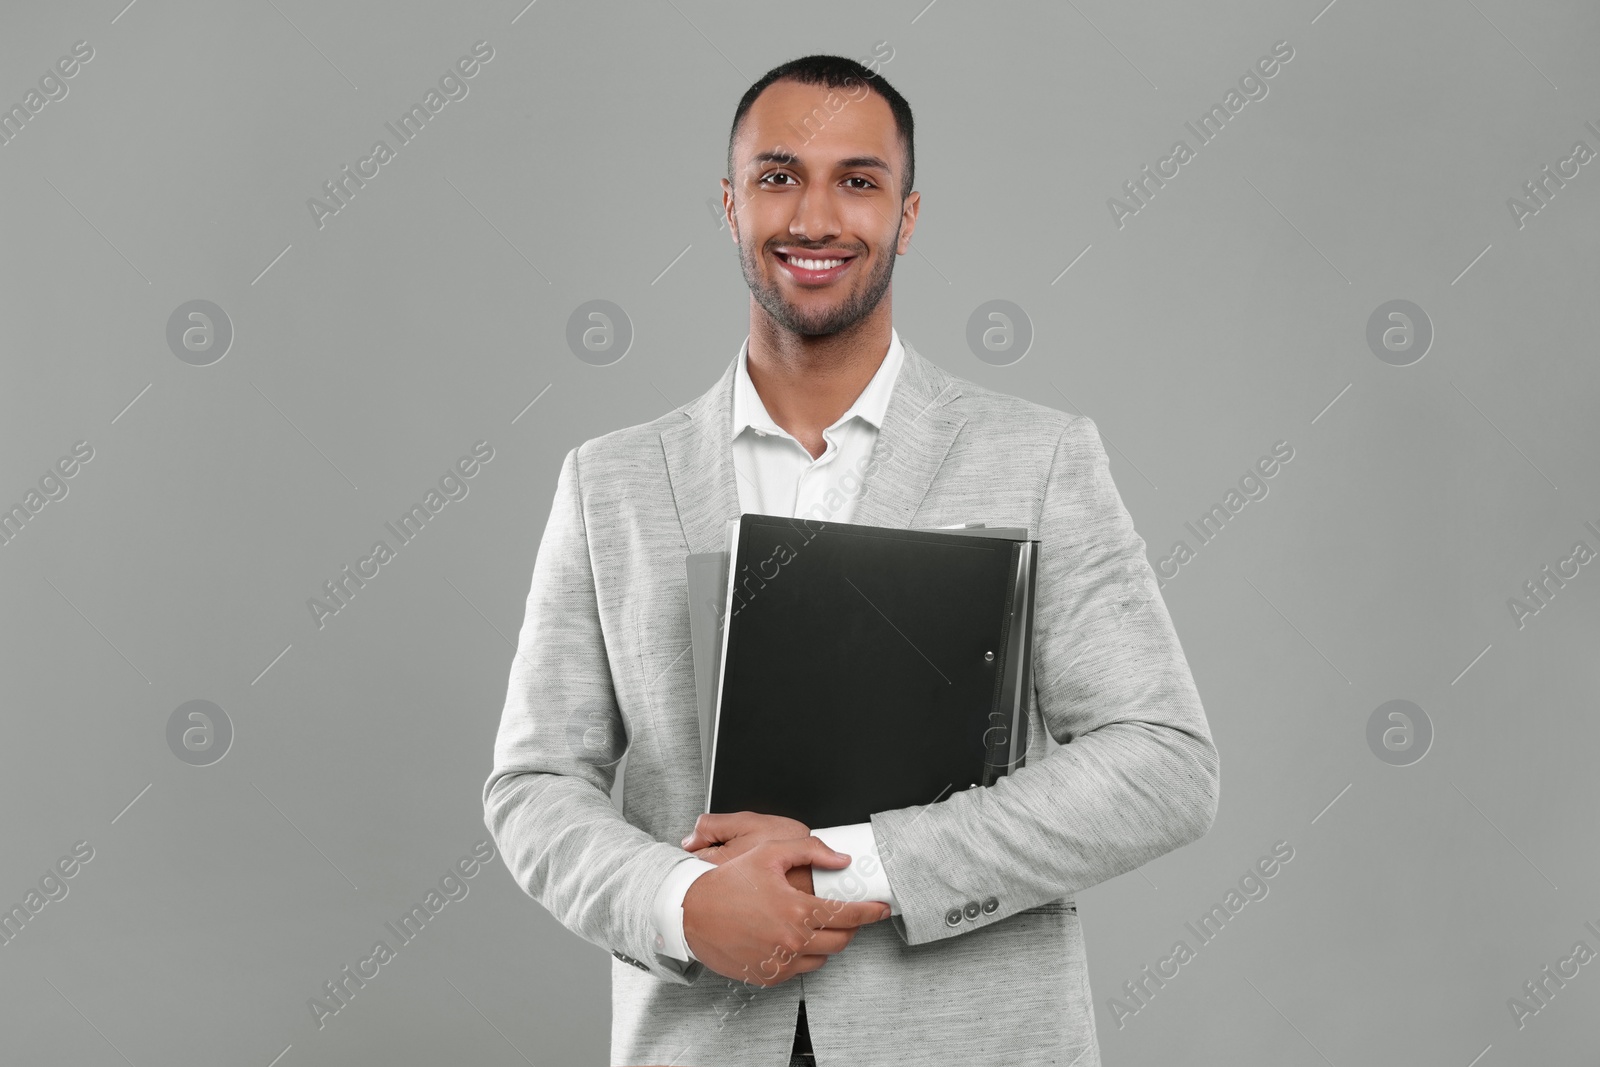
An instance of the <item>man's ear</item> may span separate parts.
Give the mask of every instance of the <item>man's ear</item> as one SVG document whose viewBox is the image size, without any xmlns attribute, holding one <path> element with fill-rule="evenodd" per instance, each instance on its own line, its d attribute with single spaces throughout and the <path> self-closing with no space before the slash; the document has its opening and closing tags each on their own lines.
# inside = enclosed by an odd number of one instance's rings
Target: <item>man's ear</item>
<svg viewBox="0 0 1600 1067">
<path fill-rule="evenodd" d="M 900 235 L 896 251 L 899 255 L 904 255 L 908 249 L 915 227 L 917 216 L 920 209 L 920 191 L 913 191 L 906 199 L 902 206 L 902 218 Z"/>
<path fill-rule="evenodd" d="M 728 222 L 731 238 L 737 247 L 739 241 L 737 226 L 737 214 L 735 206 L 732 202 L 733 188 L 730 182 L 725 178 L 720 180 L 724 195 L 724 211 L 725 217 Z"/>
</svg>

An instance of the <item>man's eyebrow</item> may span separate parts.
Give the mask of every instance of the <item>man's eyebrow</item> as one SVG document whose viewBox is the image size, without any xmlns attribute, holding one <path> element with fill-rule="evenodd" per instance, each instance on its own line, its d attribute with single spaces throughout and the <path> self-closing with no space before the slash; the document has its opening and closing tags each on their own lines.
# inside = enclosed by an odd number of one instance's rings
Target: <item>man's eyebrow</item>
<svg viewBox="0 0 1600 1067">
<path fill-rule="evenodd" d="M 834 169 L 875 169 L 891 174 L 891 168 L 882 158 L 870 155 L 846 157 L 835 162 Z M 800 166 L 803 170 L 803 165 L 797 156 L 791 152 L 772 150 L 757 154 L 751 161 L 752 168 L 770 164 L 786 166 Z"/>
</svg>

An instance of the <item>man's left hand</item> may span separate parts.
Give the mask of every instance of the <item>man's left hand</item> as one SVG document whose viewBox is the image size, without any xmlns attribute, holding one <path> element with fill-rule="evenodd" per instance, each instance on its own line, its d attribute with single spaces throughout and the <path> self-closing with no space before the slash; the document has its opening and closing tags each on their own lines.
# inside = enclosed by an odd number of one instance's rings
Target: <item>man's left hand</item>
<svg viewBox="0 0 1600 1067">
<path fill-rule="evenodd" d="M 750 811 L 733 813 L 709 813 L 700 815 L 693 830 L 682 842 L 684 848 L 703 860 L 718 865 L 734 858 L 768 841 L 809 837 L 811 829 L 797 820 Z M 808 893 L 814 892 L 810 866 L 799 866 L 788 870 L 788 879 L 794 887 Z"/>
</svg>

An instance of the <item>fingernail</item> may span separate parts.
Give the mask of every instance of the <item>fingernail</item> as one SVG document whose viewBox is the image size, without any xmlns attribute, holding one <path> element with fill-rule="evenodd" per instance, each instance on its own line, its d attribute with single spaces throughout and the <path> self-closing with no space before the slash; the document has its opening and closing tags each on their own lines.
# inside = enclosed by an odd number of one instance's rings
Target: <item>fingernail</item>
<svg viewBox="0 0 1600 1067">
<path fill-rule="evenodd" d="M 891 916 L 891 909 L 886 906 L 881 911 L 879 916 L 880 920 L 887 919 Z"/>
<path fill-rule="evenodd" d="M 684 836 L 681 841 L 681 845 L 686 848 L 687 848 L 689 844 L 693 837 L 693 835 L 692 834 Z"/>
</svg>

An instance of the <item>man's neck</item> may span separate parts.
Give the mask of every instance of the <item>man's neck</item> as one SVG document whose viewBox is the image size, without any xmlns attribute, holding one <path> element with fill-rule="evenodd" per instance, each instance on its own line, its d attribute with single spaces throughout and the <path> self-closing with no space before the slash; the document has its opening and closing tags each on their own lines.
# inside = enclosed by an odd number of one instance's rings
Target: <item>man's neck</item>
<svg viewBox="0 0 1600 1067">
<path fill-rule="evenodd" d="M 803 444 L 814 458 L 821 455 L 827 445 L 821 431 L 832 425 L 855 402 L 886 358 L 893 335 L 887 313 L 871 315 L 849 330 L 830 335 L 806 336 L 775 329 L 769 319 L 759 326 L 753 320 L 747 351 L 747 371 L 771 419 Z"/>
</svg>

